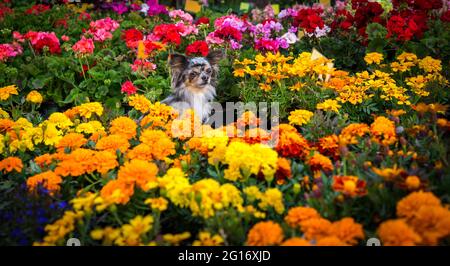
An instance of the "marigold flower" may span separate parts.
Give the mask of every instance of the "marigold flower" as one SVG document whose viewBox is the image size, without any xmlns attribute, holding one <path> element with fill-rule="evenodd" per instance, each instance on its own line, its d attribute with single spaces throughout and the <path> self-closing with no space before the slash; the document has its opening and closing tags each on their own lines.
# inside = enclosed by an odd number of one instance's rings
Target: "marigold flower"
<svg viewBox="0 0 450 266">
<path fill-rule="evenodd" d="M 19 173 L 22 172 L 23 165 L 22 160 L 18 157 L 8 157 L 0 161 L 0 172 L 7 173 L 9 173 L 13 171 L 14 170 Z"/>
<path fill-rule="evenodd" d="M 351 197 L 360 196 L 367 194 L 366 183 L 364 180 L 360 180 L 357 176 L 334 176 L 333 178 L 333 182 L 332 186 L 333 190 L 344 193 L 346 195 Z"/>
<path fill-rule="evenodd" d="M 419 61 L 419 68 L 423 69 L 424 70 L 428 73 L 435 72 L 440 72 L 442 69 L 441 60 L 435 59 L 429 56 L 426 56 L 426 57 L 420 60 Z"/>
<path fill-rule="evenodd" d="M 389 220 L 382 223 L 378 228 L 377 233 L 383 245 L 388 246 L 413 246 L 421 242 L 421 238 L 405 221 L 401 219 L 396 220 Z"/>
<path fill-rule="evenodd" d="M 160 130 L 156 130 L 146 129 L 141 134 L 139 138 L 142 143 L 148 145 L 152 150 L 152 155 L 154 159 L 160 160 L 164 160 L 167 156 L 175 154 L 175 144 L 164 132 Z"/>
<path fill-rule="evenodd" d="M 127 140 L 134 138 L 136 134 L 137 125 L 136 124 L 133 120 L 127 117 L 120 117 L 116 118 L 111 122 L 111 126 L 109 130 L 111 134 L 115 134 L 124 136 Z"/>
<path fill-rule="evenodd" d="M 280 245 L 283 246 L 311 246 L 311 243 L 307 240 L 303 238 L 297 237 L 293 237 L 291 238 L 286 240 Z"/>
<path fill-rule="evenodd" d="M 355 223 L 354 219 L 349 217 L 347 217 L 335 222 L 333 222 L 333 223 L 330 230 L 330 234 L 337 237 L 342 241 L 347 244 L 353 245 L 357 244 L 359 238 L 360 239 L 364 239 L 364 233 L 363 228 L 361 224 Z"/>
<path fill-rule="evenodd" d="M 123 181 L 119 180 L 111 180 L 101 189 L 100 194 L 102 198 L 112 203 L 120 204 L 124 204 L 128 203 L 131 197 L 134 193 L 134 183 L 127 183 Z"/>
<path fill-rule="evenodd" d="M 281 124 L 272 130 L 272 140 L 275 141 L 276 146 L 275 147 L 276 151 L 283 157 L 304 157 L 309 154 L 310 148 L 307 140 L 293 127 L 289 125 L 285 124 Z"/>
<path fill-rule="evenodd" d="M 35 90 L 29 92 L 26 97 L 26 101 L 31 102 L 37 104 L 38 104 L 42 103 L 43 99 L 42 95 L 39 92 Z"/>
<path fill-rule="evenodd" d="M 158 167 L 153 163 L 137 159 L 130 160 L 132 161 L 127 162 L 119 169 L 118 174 L 118 179 L 123 182 L 130 183 L 136 183 L 142 190 L 146 191 L 150 187 L 148 187 L 150 182 L 156 182 L 156 176 L 158 172 Z"/>
<path fill-rule="evenodd" d="M 142 113 L 147 113 L 150 109 L 151 103 L 144 95 L 136 94 L 129 97 L 129 99 L 128 104 L 138 111 L 139 111 Z"/>
<path fill-rule="evenodd" d="M 328 236 L 318 239 L 316 245 L 319 246 L 347 246 L 350 245 L 343 241 L 339 238 L 335 236 Z"/>
<path fill-rule="evenodd" d="M 450 235 L 450 211 L 448 208 L 440 206 L 421 206 L 416 212 L 411 220 L 409 220 L 409 223 L 414 229 L 422 238 L 422 244 L 429 245 L 437 245 L 440 239 L 444 238 Z"/>
<path fill-rule="evenodd" d="M 149 204 L 152 209 L 155 210 L 159 211 L 161 212 L 166 210 L 168 206 L 168 202 L 165 198 L 161 197 L 157 198 L 150 198 L 144 201 L 145 204 Z"/>
<path fill-rule="evenodd" d="M 60 189 L 60 185 L 62 181 L 61 177 L 56 174 L 52 171 L 45 171 L 47 172 L 40 173 L 28 178 L 26 183 L 29 190 L 32 191 L 36 190 L 38 185 L 42 185 L 44 188 L 48 190 L 50 195 L 52 195 Z"/>
<path fill-rule="evenodd" d="M 18 95 L 17 85 L 10 85 L 5 87 L 0 88 L 0 100 L 3 101 L 7 100 L 11 95 Z"/>
<path fill-rule="evenodd" d="M 55 146 L 57 148 L 58 152 L 65 152 L 66 149 L 74 150 L 78 148 L 79 148 L 87 143 L 87 139 L 85 139 L 83 135 L 78 133 L 68 133 L 68 134 L 61 138 Z"/>
<path fill-rule="evenodd" d="M 372 140 L 373 140 L 378 143 L 380 143 L 384 145 L 390 145 L 396 142 L 397 138 L 396 137 L 395 125 L 394 122 L 382 116 L 378 116 L 375 120 L 371 125 L 370 127 L 370 131 L 372 136 Z"/>
<path fill-rule="evenodd" d="M 97 114 L 95 115 L 101 116 L 103 113 L 103 108 L 100 102 L 91 102 L 89 103 L 85 103 L 75 107 L 76 113 L 83 117 L 87 118 L 87 119 L 91 118 L 92 114 Z"/>
<path fill-rule="evenodd" d="M 219 235 L 217 234 L 213 235 L 212 236 L 210 232 L 203 231 L 201 232 L 200 232 L 198 236 L 198 240 L 195 240 L 192 245 L 195 246 L 221 246 L 224 242 L 223 238 Z"/>
<path fill-rule="evenodd" d="M 441 202 L 439 198 L 436 197 L 433 193 L 429 192 L 417 191 L 419 192 L 414 192 L 405 197 L 397 202 L 397 216 L 408 219 L 412 218 L 415 214 L 421 207 L 425 207 L 440 206 Z"/>
<path fill-rule="evenodd" d="M 419 188 L 421 184 L 420 178 L 417 176 L 409 176 L 405 179 L 405 183 L 408 189 L 410 190 L 414 190 Z"/>
<path fill-rule="evenodd" d="M 339 112 L 339 108 L 341 108 L 341 106 L 338 102 L 337 100 L 329 99 L 328 99 L 323 102 L 318 104 L 317 103 L 316 109 L 321 110 L 327 111 L 331 111 L 337 113 Z"/>
<path fill-rule="evenodd" d="M 294 228 L 299 228 L 301 223 L 306 220 L 316 218 L 320 218 L 320 214 L 313 208 L 307 207 L 294 207 L 290 209 L 289 209 L 288 213 L 285 217 L 284 219 L 287 224 L 291 227 Z"/>
<path fill-rule="evenodd" d="M 325 172 L 329 172 L 333 170 L 334 168 L 332 163 L 330 159 L 327 157 L 317 152 L 315 152 L 309 159 L 307 163 L 311 168 L 312 171 L 319 171 L 321 170 Z"/>
<path fill-rule="evenodd" d="M 383 54 L 375 52 L 373 52 L 365 55 L 364 60 L 368 65 L 374 64 L 379 65 L 383 59 Z"/>
<path fill-rule="evenodd" d="M 283 240 L 284 237 L 282 228 L 279 224 L 272 221 L 268 221 L 264 222 L 260 222 L 254 225 L 249 231 L 247 237 L 247 244 L 251 246 L 271 246 L 280 244 Z"/>
<path fill-rule="evenodd" d="M 330 236 L 330 232 L 332 223 L 326 219 L 322 218 L 311 218 L 300 222 L 300 226 L 302 231 L 304 232 L 304 237 L 308 240 L 316 240 L 316 241 L 324 237 Z"/>
<path fill-rule="evenodd" d="M 109 151 L 114 153 L 118 150 L 122 153 L 126 152 L 130 146 L 130 145 L 127 139 L 122 136 L 122 135 L 113 134 L 111 135 L 100 138 L 96 144 L 96 149 Z"/>
<path fill-rule="evenodd" d="M 301 126 L 308 123 L 314 114 L 311 111 L 299 109 L 291 112 L 288 118 L 289 122 L 290 123 L 288 124 Z"/>
</svg>

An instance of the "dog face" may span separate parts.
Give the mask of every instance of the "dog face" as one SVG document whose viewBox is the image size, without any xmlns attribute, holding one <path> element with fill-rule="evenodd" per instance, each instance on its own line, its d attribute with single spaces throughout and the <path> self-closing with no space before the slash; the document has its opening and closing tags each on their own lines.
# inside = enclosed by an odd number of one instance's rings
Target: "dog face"
<svg viewBox="0 0 450 266">
<path fill-rule="evenodd" d="M 199 57 L 189 58 L 183 55 L 175 54 L 170 55 L 169 64 L 172 74 L 172 87 L 175 91 L 182 88 L 197 91 L 201 91 L 206 89 L 210 86 L 215 86 L 218 69 L 218 63 L 222 56 L 221 52 L 217 51 L 213 51 L 205 57 Z"/>
</svg>

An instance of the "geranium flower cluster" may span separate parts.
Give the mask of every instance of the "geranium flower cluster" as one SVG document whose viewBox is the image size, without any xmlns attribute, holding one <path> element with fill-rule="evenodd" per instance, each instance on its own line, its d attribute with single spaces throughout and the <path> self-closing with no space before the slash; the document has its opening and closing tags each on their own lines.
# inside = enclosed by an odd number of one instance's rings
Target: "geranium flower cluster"
<svg viewBox="0 0 450 266">
<path fill-rule="evenodd" d="M 103 42 L 112 39 L 112 33 L 120 26 L 118 22 L 108 17 L 106 18 L 105 18 L 90 22 L 90 28 L 83 34 L 87 37 L 92 37 L 94 41 Z"/>
<path fill-rule="evenodd" d="M 250 26 L 250 23 L 241 19 L 234 15 L 229 15 L 215 19 L 214 26 L 215 30 L 207 35 L 206 40 L 209 44 L 216 44 L 220 45 L 225 43 L 230 45 L 231 49 L 237 50 L 241 48 L 242 46 L 241 42 L 243 38 L 243 34 L 247 31 Z"/>
</svg>

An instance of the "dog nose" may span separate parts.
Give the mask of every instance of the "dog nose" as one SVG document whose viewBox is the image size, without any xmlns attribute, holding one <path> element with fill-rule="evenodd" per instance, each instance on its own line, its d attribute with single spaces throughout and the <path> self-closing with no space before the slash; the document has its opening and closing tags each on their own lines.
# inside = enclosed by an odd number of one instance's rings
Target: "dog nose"
<svg viewBox="0 0 450 266">
<path fill-rule="evenodd" d="M 208 77 L 206 76 L 202 76 L 202 80 L 204 81 L 207 81 L 208 79 Z"/>
</svg>

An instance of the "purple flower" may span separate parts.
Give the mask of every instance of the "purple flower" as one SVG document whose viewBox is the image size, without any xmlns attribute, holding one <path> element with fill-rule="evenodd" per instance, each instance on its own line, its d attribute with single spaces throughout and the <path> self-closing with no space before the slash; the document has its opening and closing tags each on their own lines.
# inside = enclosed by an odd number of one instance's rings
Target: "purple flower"
<svg viewBox="0 0 450 266">
<path fill-rule="evenodd" d="M 122 3 L 116 2 L 111 4 L 111 9 L 115 12 L 120 15 L 128 11 L 128 8 L 125 3 L 121 2 Z"/>
<path fill-rule="evenodd" d="M 158 2 L 158 0 L 147 0 L 146 5 L 148 7 L 147 11 L 147 15 L 152 16 L 158 15 L 161 14 L 168 14 L 168 10 L 167 9 L 164 5 L 160 5 Z M 143 7 L 144 9 L 144 5 L 143 3 Z"/>
</svg>

